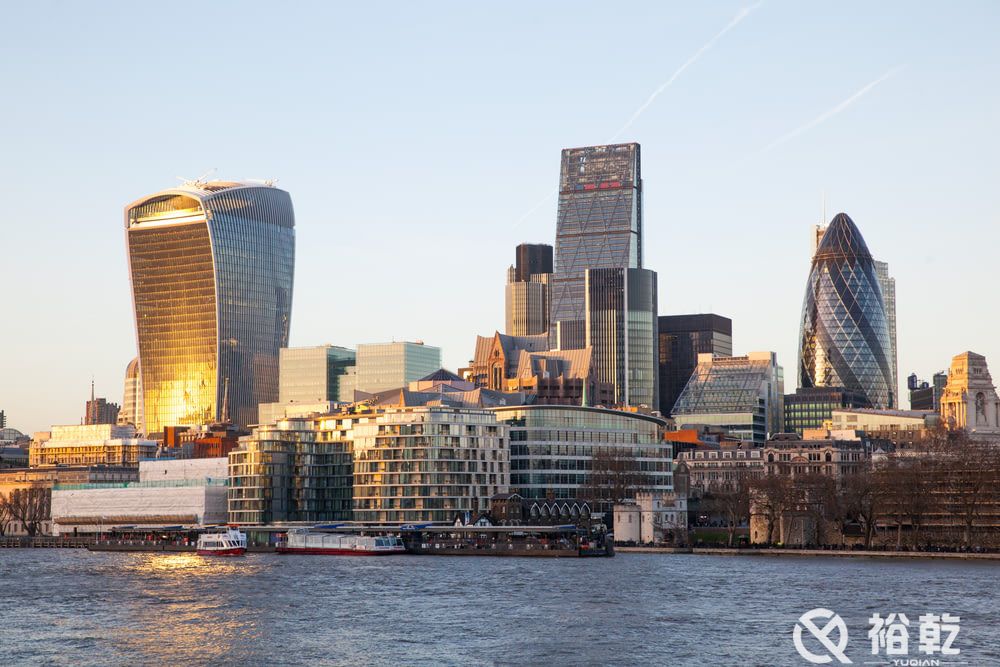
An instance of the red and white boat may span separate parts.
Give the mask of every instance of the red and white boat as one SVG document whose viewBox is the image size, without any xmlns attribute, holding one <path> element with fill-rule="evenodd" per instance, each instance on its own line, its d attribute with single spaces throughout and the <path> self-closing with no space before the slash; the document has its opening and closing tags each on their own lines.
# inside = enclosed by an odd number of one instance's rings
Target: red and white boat
<svg viewBox="0 0 1000 667">
<path fill-rule="evenodd" d="M 278 544 L 276 549 L 278 553 L 293 554 L 338 555 L 367 555 L 371 556 L 399 554 L 407 552 L 400 537 L 388 536 L 367 536 L 344 534 L 312 532 L 307 529 L 293 529 L 288 531 L 286 540 Z"/>
<path fill-rule="evenodd" d="M 204 556 L 238 556 L 246 554 L 247 542 L 246 534 L 236 529 L 230 528 L 226 532 L 204 533 L 199 535 L 197 546 L 197 554 Z"/>
</svg>

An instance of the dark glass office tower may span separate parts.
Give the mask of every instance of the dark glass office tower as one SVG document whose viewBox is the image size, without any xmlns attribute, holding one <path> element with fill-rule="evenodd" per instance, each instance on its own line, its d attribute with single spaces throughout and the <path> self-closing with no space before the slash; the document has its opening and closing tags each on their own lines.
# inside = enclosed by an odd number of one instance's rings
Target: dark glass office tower
<svg viewBox="0 0 1000 667">
<path fill-rule="evenodd" d="M 663 416 L 669 416 L 676 401 L 696 368 L 699 354 L 706 353 L 727 357 L 732 356 L 732 319 L 714 314 L 691 314 L 685 315 L 659 316 L 658 321 L 658 364 L 659 386 L 659 410 Z"/>
<path fill-rule="evenodd" d="M 657 405 L 657 379 L 656 356 L 657 334 L 657 277 L 654 271 L 642 269 L 588 269 L 585 273 L 585 297 L 586 303 L 585 344 L 592 349 L 594 373 L 599 382 L 609 383 L 613 386 L 615 405 L 644 406 L 655 409 Z"/>
<path fill-rule="evenodd" d="M 639 144 L 632 143 L 562 150 L 555 259 L 555 273 L 552 280 L 551 335 L 552 344 L 562 349 L 579 349 L 585 346 L 585 297 L 584 272 L 589 269 L 623 269 L 642 268 L 642 192 Z"/>
<path fill-rule="evenodd" d="M 294 254 L 294 216 L 289 193 L 267 185 L 226 182 L 196 182 L 145 197 L 127 206 L 125 212 L 126 236 L 136 323 L 144 433 L 160 433 L 165 426 L 209 423 L 229 417 L 234 424 L 244 427 L 257 421 L 257 405 L 278 399 L 278 349 L 287 346 L 292 294 Z"/>
<path fill-rule="evenodd" d="M 894 405 L 890 336 L 880 284 L 872 256 L 855 223 L 845 213 L 840 213 L 830 223 L 814 255 L 803 305 L 800 333 L 799 384 L 801 388 L 824 387 L 839 387 L 862 394 L 875 409 L 883 409 Z"/>
<path fill-rule="evenodd" d="M 553 246 L 545 244 L 533 244 L 526 243 L 516 246 L 516 260 L 513 277 L 515 281 L 524 282 L 530 281 L 532 275 L 541 274 L 551 274 L 553 270 Z"/>
</svg>

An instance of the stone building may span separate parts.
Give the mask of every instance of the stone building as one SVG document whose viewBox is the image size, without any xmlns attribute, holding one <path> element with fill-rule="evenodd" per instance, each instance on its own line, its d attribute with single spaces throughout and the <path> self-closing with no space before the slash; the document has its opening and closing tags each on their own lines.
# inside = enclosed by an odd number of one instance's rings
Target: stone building
<svg viewBox="0 0 1000 667">
<path fill-rule="evenodd" d="M 679 495 L 644 492 L 638 492 L 634 500 L 616 504 L 614 508 L 614 521 L 615 539 L 616 543 L 657 544 L 666 543 L 670 544 L 685 543 L 687 535 L 687 498 Z"/>
<path fill-rule="evenodd" d="M 979 439 L 986 438 L 1000 438 L 1000 401 L 987 366 L 985 357 L 970 351 L 958 355 L 953 358 L 946 387 L 941 398 L 941 414 L 945 423 L 950 429 L 967 431 L 971 437 Z"/>
</svg>

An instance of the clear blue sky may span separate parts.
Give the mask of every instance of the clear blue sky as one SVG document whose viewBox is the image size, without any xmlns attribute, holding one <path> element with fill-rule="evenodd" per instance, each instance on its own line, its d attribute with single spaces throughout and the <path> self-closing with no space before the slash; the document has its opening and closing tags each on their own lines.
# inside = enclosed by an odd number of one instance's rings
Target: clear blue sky
<svg viewBox="0 0 1000 667">
<path fill-rule="evenodd" d="M 337 344 L 420 338 L 443 347 L 447 367 L 460 367 L 473 353 L 474 337 L 503 327 L 503 277 L 519 241 L 554 242 L 559 149 L 608 142 L 661 85 L 690 62 L 617 139 L 642 143 L 647 266 L 659 272 L 661 314 L 713 311 L 733 318 L 735 351 L 776 350 L 794 390 L 799 316 L 809 261 L 809 226 L 820 221 L 825 190 L 828 218 L 842 209 L 855 219 L 875 256 L 888 262 L 897 281 L 900 385 L 912 369 L 927 377 L 967 348 L 986 354 L 1000 377 L 997 309 L 1000 155 L 1000 3 L 807 3 L 765 0 L 702 51 L 749 3 L 255 3 L 7 3 L 0 52 L 0 171 L 3 193 L 0 275 L 4 320 L 0 341 L 0 403 L 12 426 L 28 432 L 80 420 L 92 375 L 99 394 L 120 402 L 124 369 L 136 351 L 121 216 L 125 203 L 217 167 L 217 178 L 274 178 L 292 195 L 297 219 L 296 283 L 291 328 L 292 345 Z"/>
</svg>

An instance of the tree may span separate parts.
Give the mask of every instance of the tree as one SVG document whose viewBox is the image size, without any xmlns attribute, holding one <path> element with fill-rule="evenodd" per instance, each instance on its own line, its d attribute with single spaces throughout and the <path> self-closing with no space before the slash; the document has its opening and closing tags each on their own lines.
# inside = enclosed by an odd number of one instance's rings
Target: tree
<svg viewBox="0 0 1000 667">
<path fill-rule="evenodd" d="M 905 523 L 909 523 L 912 532 L 910 541 L 915 548 L 920 545 L 920 532 L 922 525 L 937 503 L 935 489 L 939 476 L 939 465 L 932 452 L 922 451 L 917 457 L 905 457 L 893 456 L 887 462 L 882 474 L 887 486 L 887 501 L 891 506 L 897 529 L 896 549 L 902 548 L 902 528 Z"/>
<path fill-rule="evenodd" d="M 816 543 L 829 543 L 821 535 L 826 521 L 837 521 L 840 517 L 837 499 L 838 494 L 835 480 L 830 476 L 818 473 L 807 473 L 794 476 L 792 483 L 792 503 L 804 514 L 809 517 L 816 530 Z"/>
<path fill-rule="evenodd" d="M 721 515 L 726 523 L 727 533 L 727 545 L 733 548 L 735 540 L 735 534 L 738 527 L 749 520 L 750 506 L 750 484 L 751 480 L 745 471 L 740 471 L 732 481 L 711 486 L 705 499 L 711 511 L 716 512 Z"/>
<path fill-rule="evenodd" d="M 0 504 L 4 505 L 7 512 L 13 522 L 19 522 L 31 538 L 41 532 L 42 523 L 50 517 L 50 508 L 51 490 L 43 487 L 29 487 L 14 490 L 10 492 L 6 499 L 0 498 Z"/>
<path fill-rule="evenodd" d="M 869 469 L 864 469 L 847 477 L 844 483 L 843 488 L 845 507 L 848 513 L 858 521 L 862 528 L 864 536 L 864 545 L 866 549 L 871 547 L 877 522 L 880 516 L 884 513 L 888 487 L 883 472 Z"/>
<path fill-rule="evenodd" d="M 12 519 L 7 503 L 7 499 L 0 493 L 0 537 L 5 535 Z"/>
<path fill-rule="evenodd" d="M 750 487 L 751 501 L 756 512 L 763 515 L 767 524 L 766 544 L 772 544 L 775 536 L 775 529 L 778 525 L 784 512 L 788 509 L 793 498 L 791 479 L 787 475 L 777 474 L 771 474 L 752 480 Z"/>
<path fill-rule="evenodd" d="M 1000 450 L 996 445 L 979 443 L 964 440 L 952 447 L 944 458 L 943 467 L 952 508 L 961 525 L 962 531 L 961 545 L 967 548 L 971 547 L 976 523 L 985 509 L 995 501 L 1000 478 Z"/>
<path fill-rule="evenodd" d="M 636 493 L 649 487 L 650 483 L 649 475 L 642 471 L 640 463 L 636 457 L 615 447 L 599 449 L 592 458 L 590 474 L 585 489 L 586 498 L 606 507 L 635 497 Z"/>
</svg>

